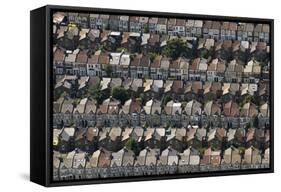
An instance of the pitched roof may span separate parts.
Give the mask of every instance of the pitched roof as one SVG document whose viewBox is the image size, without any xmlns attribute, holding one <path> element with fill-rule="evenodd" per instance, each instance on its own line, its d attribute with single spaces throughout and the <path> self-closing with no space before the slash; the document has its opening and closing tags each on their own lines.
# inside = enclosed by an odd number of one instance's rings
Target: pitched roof
<svg viewBox="0 0 281 192">
<path fill-rule="evenodd" d="M 173 93 L 181 93 L 183 90 L 183 81 L 177 80 L 175 80 L 175 82 L 174 80 L 171 88 Z"/>
<path fill-rule="evenodd" d="M 156 57 L 151 64 L 151 68 L 160 68 L 162 56 L 160 55 L 156 56 Z"/>
<path fill-rule="evenodd" d="M 85 111 L 85 114 L 94 113 L 95 113 L 97 108 L 97 104 L 96 100 L 90 99 L 88 100 L 87 101 L 85 109 L 84 113 Z"/>
<path fill-rule="evenodd" d="M 201 81 L 193 81 L 192 83 L 192 87 L 191 87 L 193 92 L 196 94 L 198 94 L 201 89 L 202 91 L 203 86 Z"/>
<path fill-rule="evenodd" d="M 167 147 L 166 149 L 162 151 L 161 156 L 160 155 L 158 162 L 157 160 L 157 165 L 177 165 L 178 163 L 178 151 L 177 151 L 171 147 Z"/>
<path fill-rule="evenodd" d="M 134 141 L 141 142 L 143 137 L 144 131 L 145 130 L 141 127 L 135 127 L 131 133 L 130 137 L 134 139 L 136 140 Z"/>
<path fill-rule="evenodd" d="M 150 166 L 156 165 L 157 161 L 157 157 L 158 158 L 160 154 L 160 150 L 156 148 L 154 149 L 147 148 L 147 154 L 146 158 L 145 165 Z"/>
<path fill-rule="evenodd" d="M 201 108 L 202 104 L 195 100 L 192 100 L 186 104 L 184 111 L 185 111 L 187 115 L 201 115 L 202 108 L 201 110 Z"/>
<path fill-rule="evenodd" d="M 212 101 L 210 101 L 206 103 L 204 109 L 204 111 L 208 116 L 218 114 L 216 115 L 220 115 L 221 111 L 220 106 Z"/>
<path fill-rule="evenodd" d="M 122 166 L 122 163 L 124 154 L 124 150 L 122 149 L 117 152 L 113 152 L 112 154 L 111 167 L 118 166 L 118 167 Z"/>
<path fill-rule="evenodd" d="M 74 110 L 73 113 L 78 112 L 76 113 L 83 114 L 85 111 L 86 106 L 88 99 L 88 98 L 85 98 L 81 99 L 79 103 Z"/>
<path fill-rule="evenodd" d="M 195 133 L 196 135 L 197 128 L 189 127 L 191 128 L 188 128 L 186 133 L 187 139 L 185 140 L 189 141 L 193 140 L 195 137 Z"/>
<path fill-rule="evenodd" d="M 228 129 L 227 136 L 227 140 L 228 142 L 234 139 L 235 137 L 236 129 Z"/>
<path fill-rule="evenodd" d="M 109 167 L 111 162 L 111 152 L 106 150 L 107 149 L 101 148 L 99 149 L 100 153 L 98 161 L 98 167 Z"/>
<path fill-rule="evenodd" d="M 160 36 L 157 34 L 152 33 L 151 35 L 150 33 L 150 38 L 148 39 L 148 43 L 153 46 L 160 41 Z"/>
<path fill-rule="evenodd" d="M 149 56 L 143 56 L 140 61 L 140 65 L 143 67 L 149 67 L 150 65 L 150 60 Z"/>
<path fill-rule="evenodd" d="M 62 105 L 64 101 L 64 97 L 60 97 L 58 100 L 53 102 L 53 112 L 56 113 L 60 113 L 61 111 Z"/>
<path fill-rule="evenodd" d="M 54 54 L 54 62 L 63 62 L 65 58 L 65 54 L 63 50 L 58 48 L 58 50 L 57 48 Z"/>
<path fill-rule="evenodd" d="M 141 88 L 143 87 L 143 80 L 141 79 L 133 79 L 133 81 L 131 85 L 131 90 L 135 91 L 136 92 Z"/>
<path fill-rule="evenodd" d="M 109 64 L 109 55 L 105 53 L 101 53 L 99 57 L 99 61 L 98 59 L 99 64 Z"/>
<path fill-rule="evenodd" d="M 235 117 L 235 116 L 239 116 L 239 108 L 238 104 L 231 100 L 231 101 L 228 102 L 224 104 L 224 106 L 223 111 L 226 116 Z"/>
<path fill-rule="evenodd" d="M 147 128 L 144 133 L 144 141 L 146 141 L 152 139 L 153 137 L 154 131 L 155 133 L 155 128 Z"/>
<path fill-rule="evenodd" d="M 84 169 L 86 162 L 85 155 L 87 154 L 84 152 L 79 152 L 75 153 L 75 154 L 73 158 L 73 168 L 80 169 Z"/>
<path fill-rule="evenodd" d="M 207 134 L 206 136 L 207 132 L 205 128 L 197 128 L 196 133 L 196 138 L 200 141 L 202 141 L 205 136 L 206 138 Z"/>
<path fill-rule="evenodd" d="M 122 130 L 120 127 L 112 127 L 110 131 L 108 137 L 109 135 L 109 138 L 113 141 L 115 141 L 121 136 Z"/>
<path fill-rule="evenodd" d="M 87 130 L 85 135 L 88 141 L 91 141 L 95 138 L 93 137 L 97 137 L 99 133 L 99 129 L 97 128 L 91 127 L 90 126 Z"/>
<path fill-rule="evenodd" d="M 70 99 L 66 99 L 68 100 L 64 100 L 63 105 L 62 103 L 61 113 L 72 113 L 73 111 L 73 106 L 72 102 L 74 102 Z"/>
<path fill-rule="evenodd" d="M 124 150 L 123 160 L 122 162 L 122 166 L 132 166 L 134 165 L 135 155 L 133 151 L 126 148 L 121 149 Z"/>
<path fill-rule="evenodd" d="M 60 135 L 61 140 L 66 141 L 67 141 L 72 137 L 74 136 L 75 132 L 75 128 L 71 127 L 67 127 L 69 128 L 63 128 L 63 130 Z"/>
<path fill-rule="evenodd" d="M 94 55 L 90 55 L 87 62 L 89 64 L 98 64 L 99 56 L 99 54 L 92 54 Z"/>
</svg>

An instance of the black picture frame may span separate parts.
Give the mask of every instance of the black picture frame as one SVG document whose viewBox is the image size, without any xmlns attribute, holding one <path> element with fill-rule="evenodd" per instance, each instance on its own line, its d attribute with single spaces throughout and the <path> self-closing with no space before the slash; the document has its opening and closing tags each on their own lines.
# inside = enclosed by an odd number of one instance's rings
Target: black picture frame
<svg viewBox="0 0 281 192">
<path fill-rule="evenodd" d="M 50 5 L 49 5 L 30 11 L 30 46 L 31 44 L 30 54 L 30 105 L 30 180 L 41 185 L 51 187 L 56 186 L 75 185 L 88 184 L 111 183 L 139 181 L 144 181 L 185 178 L 208 177 L 248 174 L 269 173 L 274 173 L 274 20 L 272 19 L 233 17 L 205 15 L 188 14 L 180 13 L 153 12 L 145 11 L 95 8 Z M 52 21 L 51 16 L 54 11 L 69 11 L 81 13 L 84 12 L 91 12 L 111 14 L 118 14 L 150 16 L 180 18 L 219 20 L 220 21 L 233 21 L 257 23 L 265 23 L 270 25 L 270 55 L 271 59 L 270 76 L 270 125 L 271 129 L 270 134 L 270 167 L 263 169 L 254 169 L 234 171 L 201 172 L 197 173 L 178 175 L 141 176 L 114 178 L 67 181 L 52 181 L 52 145 L 51 141 L 52 137 L 51 127 L 52 113 L 52 60 L 53 56 L 52 49 Z"/>
</svg>

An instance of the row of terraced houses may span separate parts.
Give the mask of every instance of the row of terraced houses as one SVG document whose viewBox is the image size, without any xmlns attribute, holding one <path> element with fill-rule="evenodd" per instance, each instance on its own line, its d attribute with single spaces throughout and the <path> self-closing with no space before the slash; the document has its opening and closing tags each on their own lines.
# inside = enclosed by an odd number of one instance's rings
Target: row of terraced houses
<svg viewBox="0 0 281 192">
<path fill-rule="evenodd" d="M 161 152 L 156 148 L 150 149 L 152 148 L 147 147 L 140 152 L 138 156 L 135 155 L 133 151 L 124 147 L 120 150 L 116 152 L 112 152 L 102 148 L 89 155 L 88 153 L 79 150 L 75 150 L 64 155 L 62 155 L 58 152 L 54 152 L 53 161 L 53 180 L 60 180 L 87 179 L 93 179 L 113 177 L 136 176 L 158 175 L 173 174 L 186 174 L 198 172 L 207 172 L 250 169 L 267 168 L 269 167 L 270 159 L 270 149 L 268 148 L 263 152 L 253 147 L 250 147 L 246 149 L 243 155 L 241 155 L 241 151 L 234 147 L 230 147 L 223 152 L 220 150 L 205 149 L 201 156 L 199 151 L 191 147 L 188 148 L 181 153 L 171 147 L 168 147 Z"/>
<path fill-rule="evenodd" d="M 218 39 L 246 40 L 249 41 L 260 41 L 269 42 L 270 30 L 268 24 L 243 23 L 239 22 L 225 22 L 205 20 L 183 19 L 175 18 L 141 17 L 137 16 L 115 15 L 96 14 L 74 13 L 56 13 L 54 16 L 54 24 L 65 25 L 69 23 L 76 23 L 82 28 L 87 28 L 117 31 L 121 32 L 126 31 L 142 33 L 155 33 L 172 35 L 189 36 Z"/>
<path fill-rule="evenodd" d="M 214 39 L 207 39 L 202 45 L 199 51 L 214 49 L 213 59 L 200 57 L 190 58 L 182 57 L 175 59 L 170 58 L 163 55 L 158 55 L 152 60 L 148 54 L 140 53 L 130 53 L 122 50 L 119 52 L 111 52 L 98 50 L 92 53 L 87 49 L 77 49 L 70 53 L 59 47 L 54 47 L 54 64 L 53 69 L 55 75 L 65 75 L 63 74 L 86 76 L 84 75 L 105 77 L 105 76 L 138 78 L 167 79 L 189 80 L 214 81 L 219 81 L 223 80 L 229 82 L 257 82 L 261 79 L 269 77 L 270 62 L 261 62 L 255 57 L 266 57 L 269 53 L 270 48 L 264 43 L 258 43 L 240 42 L 235 45 L 231 41 L 223 42 L 219 45 L 215 45 Z M 242 60 L 241 57 L 247 53 L 249 60 Z M 111 69 L 111 73 L 107 71 L 109 65 Z M 229 57 L 232 59 L 228 61 Z"/>
<path fill-rule="evenodd" d="M 55 87 L 55 92 L 63 92 L 69 95 L 83 96 L 89 88 L 95 86 L 100 87 L 100 92 L 110 92 L 116 87 L 123 87 L 131 97 L 123 103 L 119 100 L 112 97 L 106 98 L 99 103 L 94 99 L 90 97 L 82 97 L 77 104 L 73 103 L 78 100 L 70 97 L 61 96 L 54 102 L 53 119 L 54 126 L 68 126 L 75 124 L 78 126 L 86 125 L 93 126 L 124 126 L 128 125 L 135 126 L 145 125 L 154 126 L 164 125 L 185 126 L 189 124 L 196 125 L 200 122 L 203 126 L 210 123 L 217 126 L 219 125 L 225 127 L 229 126 L 236 127 L 245 126 L 249 123 L 258 122 L 256 126 L 264 129 L 269 123 L 269 115 L 270 113 L 268 101 L 269 88 L 267 82 L 261 82 L 257 84 L 237 83 L 206 82 L 196 81 L 184 83 L 179 80 L 172 81 L 132 79 L 110 78 L 89 77 L 65 76 L 58 81 Z M 254 97 L 259 98 L 260 104 L 258 105 L 252 102 L 239 103 L 235 100 L 240 97 L 242 98 L 249 97 Z M 163 99 L 169 95 L 169 100 L 165 101 Z M 140 97 L 146 98 L 144 102 Z M 204 99 L 206 98 L 211 98 L 214 100 Z"/>
</svg>

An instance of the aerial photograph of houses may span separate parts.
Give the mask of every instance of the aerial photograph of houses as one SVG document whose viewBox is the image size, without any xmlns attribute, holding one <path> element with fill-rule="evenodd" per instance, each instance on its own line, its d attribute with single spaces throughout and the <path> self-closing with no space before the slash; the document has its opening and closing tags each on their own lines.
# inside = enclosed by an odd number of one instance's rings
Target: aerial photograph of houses
<svg viewBox="0 0 281 192">
<path fill-rule="evenodd" d="M 271 66 L 270 55 L 270 25 L 262 23 L 248 23 L 229 21 L 196 20 L 196 19 L 168 17 L 153 17 L 137 15 L 127 15 L 67 12 L 54 12 L 52 16 L 52 56 L 53 99 L 52 110 L 52 177 L 54 181 L 150 176 L 189 174 L 222 171 L 237 171 L 253 169 L 266 169 L 270 167 L 270 70 Z"/>
</svg>

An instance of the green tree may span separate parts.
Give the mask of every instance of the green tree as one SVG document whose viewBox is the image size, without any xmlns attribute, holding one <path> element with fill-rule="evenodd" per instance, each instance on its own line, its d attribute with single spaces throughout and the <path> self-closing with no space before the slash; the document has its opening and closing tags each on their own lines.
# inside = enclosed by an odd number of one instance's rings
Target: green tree
<svg viewBox="0 0 281 192">
<path fill-rule="evenodd" d="M 215 96 L 214 93 L 211 92 L 206 94 L 205 95 L 203 98 L 205 103 L 206 102 L 207 103 L 209 101 L 215 100 L 214 99 Z"/>
<path fill-rule="evenodd" d="M 199 56 L 200 58 L 204 58 L 207 59 L 209 55 L 208 54 L 208 50 L 207 49 L 203 49 L 199 51 Z"/>
<path fill-rule="evenodd" d="M 139 153 L 138 152 L 138 145 L 135 139 L 131 138 L 125 143 L 125 146 L 126 148 L 131 150 L 134 151 L 135 154 Z"/>
<path fill-rule="evenodd" d="M 204 153 L 206 149 L 205 147 L 198 147 L 199 154 L 201 158 L 204 156 Z"/>
<path fill-rule="evenodd" d="M 63 96 L 64 93 L 65 95 L 65 92 L 59 89 L 57 90 L 55 90 L 54 93 L 54 100 L 56 100 Z"/>
<path fill-rule="evenodd" d="M 112 75 L 113 69 L 111 65 L 109 64 L 105 66 L 105 71 L 107 75 L 107 76 L 111 77 Z"/>
<path fill-rule="evenodd" d="M 155 59 L 159 54 L 158 54 L 155 52 L 149 52 L 148 54 L 151 62 L 153 62 Z"/>
<path fill-rule="evenodd" d="M 169 40 L 167 41 L 167 45 L 164 49 L 162 53 L 168 57 L 171 57 L 172 59 L 176 59 L 181 56 L 190 57 L 191 52 L 184 41 L 183 40 L 179 38 L 174 38 L 176 39 Z"/>
<path fill-rule="evenodd" d="M 110 96 L 110 92 L 108 91 L 102 91 L 100 90 L 100 86 L 91 86 L 90 88 L 89 86 L 88 92 L 88 96 L 94 99 L 100 104 L 102 103 L 104 99 L 108 98 Z"/>
<path fill-rule="evenodd" d="M 131 150 L 135 151 L 137 147 L 137 141 L 136 143 L 135 139 L 131 138 L 129 138 L 127 142 L 125 144 L 126 148 Z"/>
<path fill-rule="evenodd" d="M 246 103 L 251 102 L 252 102 L 253 98 L 254 97 L 250 95 L 246 95 L 242 97 L 238 102 L 239 102 L 239 106 L 240 108 L 244 106 Z"/>
<path fill-rule="evenodd" d="M 163 108 L 171 99 L 172 101 L 172 97 L 168 95 L 165 95 L 162 100 L 162 104 L 161 104 Z"/>
<path fill-rule="evenodd" d="M 120 47 L 115 50 L 118 52 L 128 52 L 128 49 L 123 47 Z"/>
<path fill-rule="evenodd" d="M 88 92 L 89 96 L 90 96 L 95 99 L 99 97 L 100 93 L 100 87 L 98 86 L 91 86 L 88 88 Z"/>
<path fill-rule="evenodd" d="M 262 105 L 261 104 L 261 99 L 258 95 L 254 95 L 251 100 L 251 102 L 258 106 Z"/>
<path fill-rule="evenodd" d="M 245 150 L 245 147 L 241 146 L 238 148 L 239 150 L 240 155 L 244 156 L 246 148 Z"/>
<path fill-rule="evenodd" d="M 146 101 L 146 100 L 145 96 L 141 94 L 137 99 L 136 97 L 136 101 L 140 103 L 141 105 L 145 105 Z"/>
<path fill-rule="evenodd" d="M 76 107 L 77 107 L 77 106 L 80 102 L 81 99 L 77 98 L 76 97 L 73 101 L 73 106 Z"/>
<path fill-rule="evenodd" d="M 123 88 L 125 87 L 119 86 L 115 87 L 112 90 L 112 97 L 121 101 L 122 104 L 124 104 L 126 100 L 130 99 L 129 98 L 129 95 L 127 91 Z"/>
</svg>

